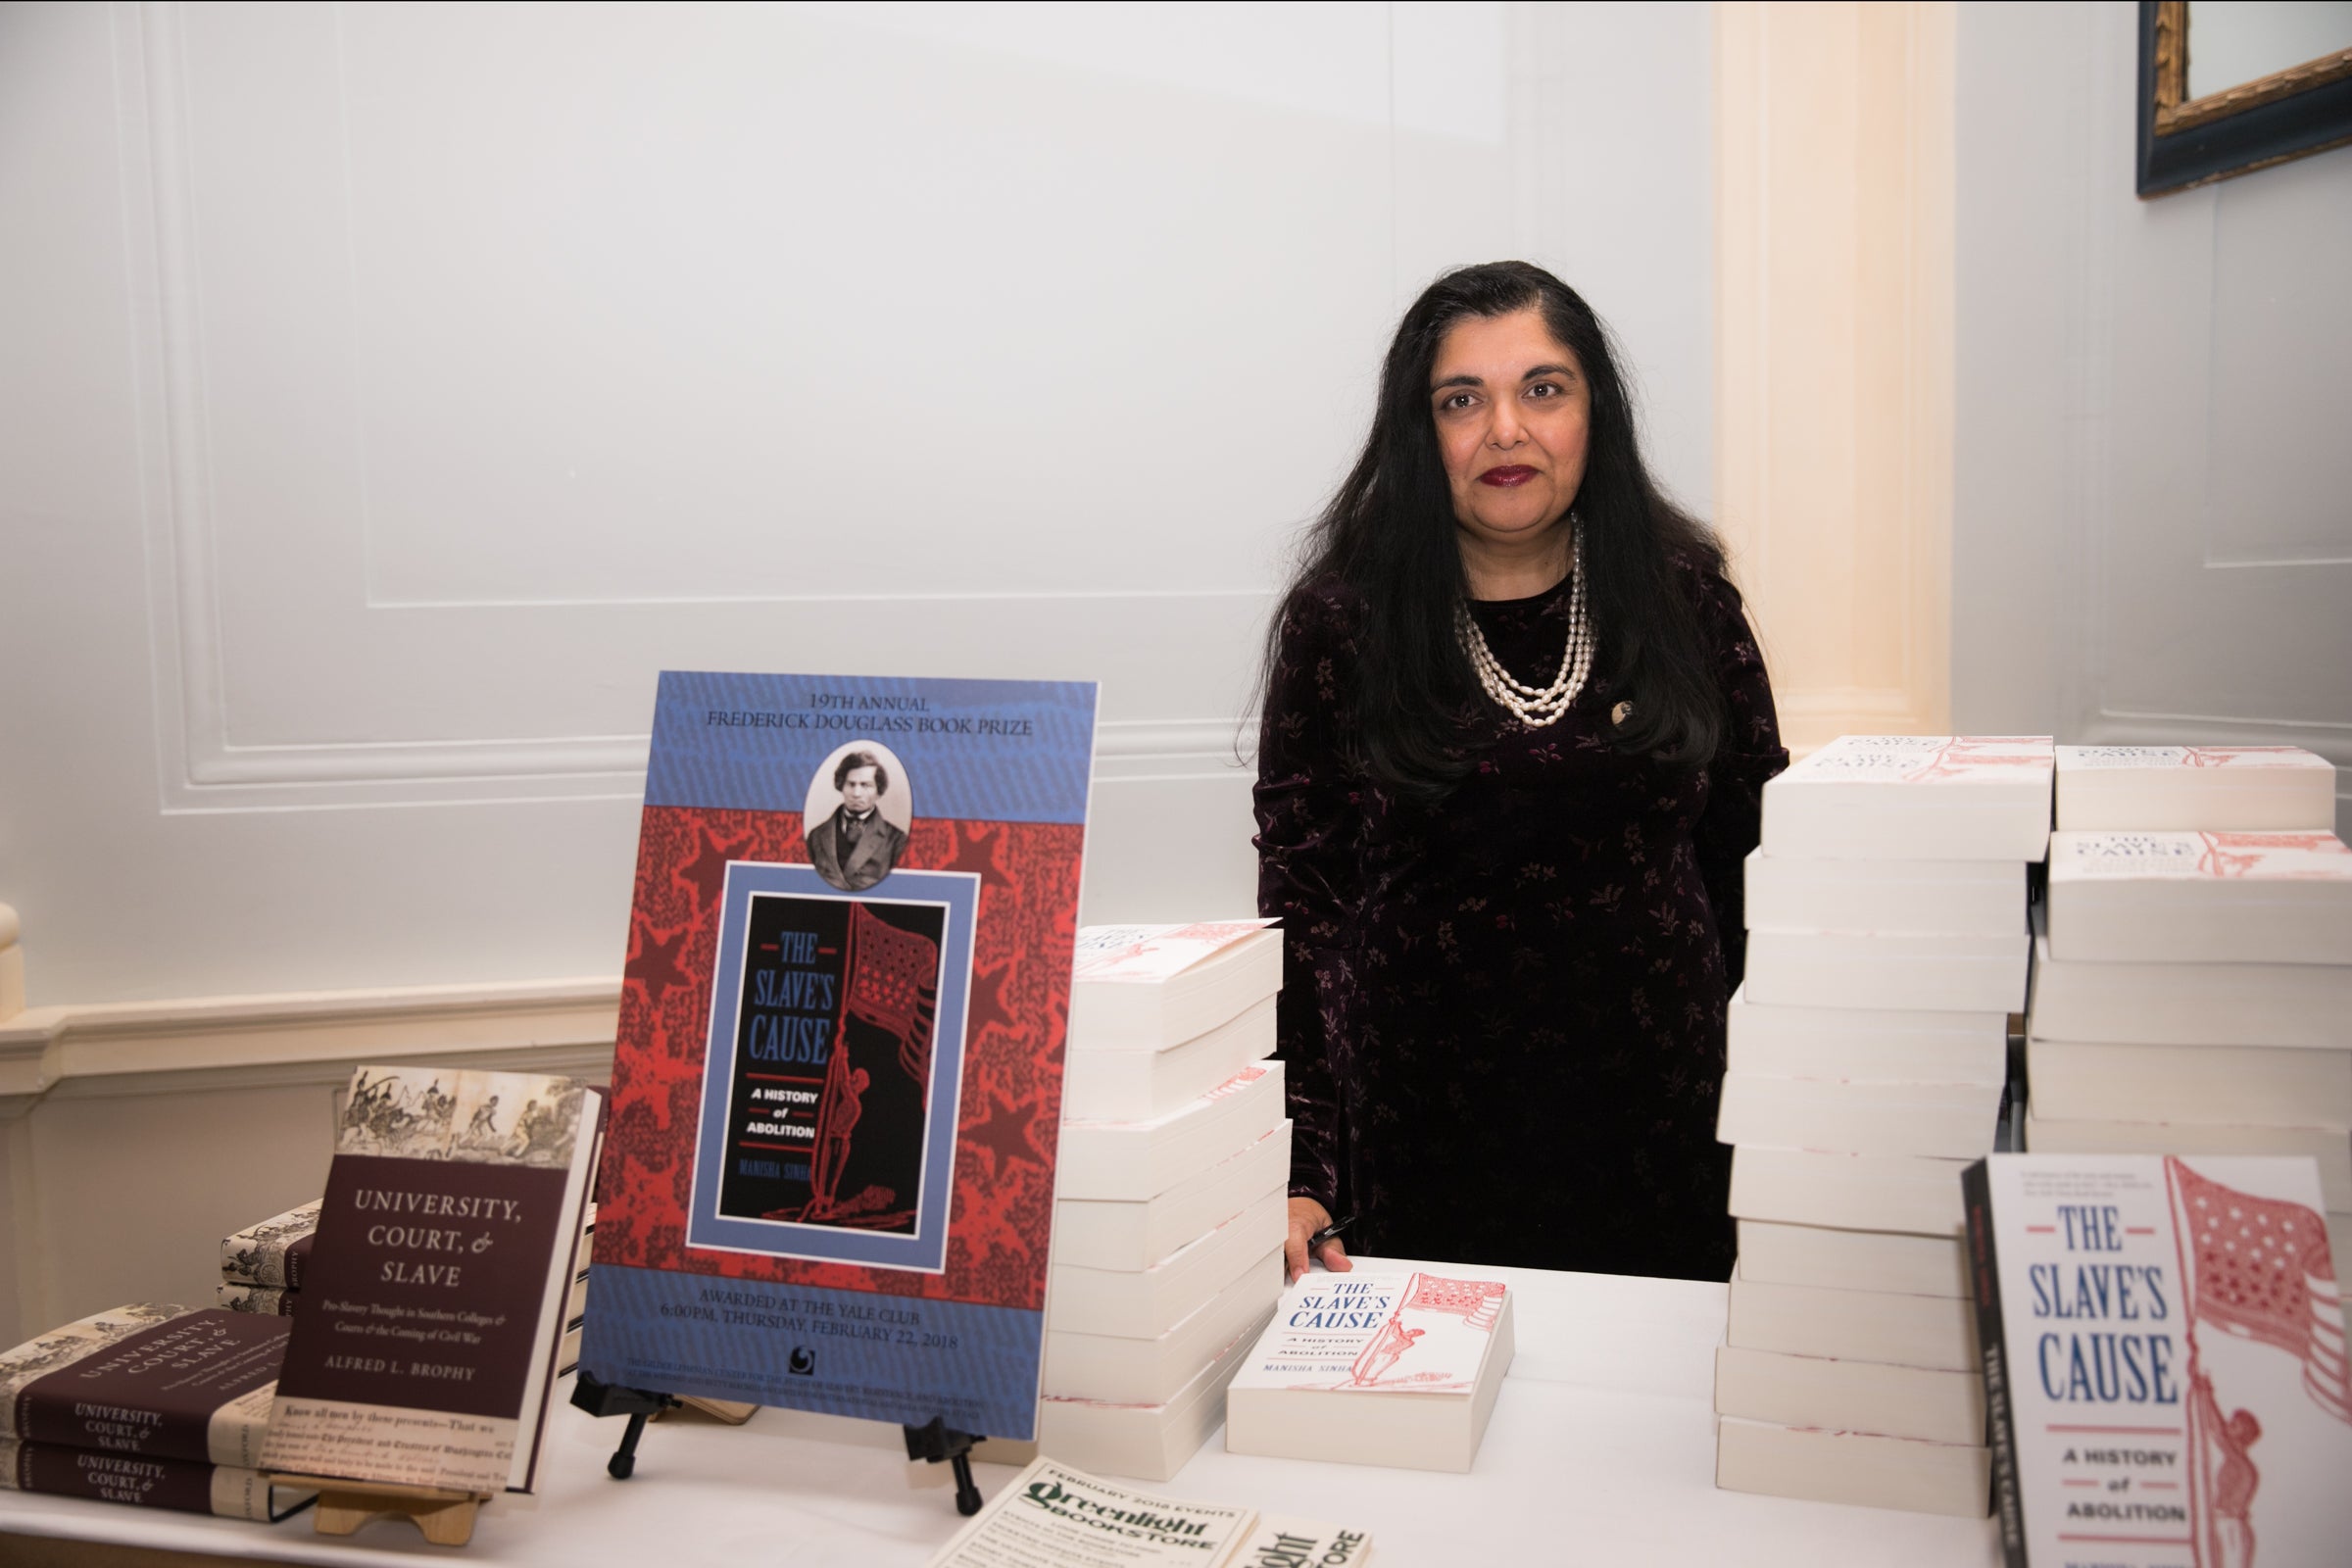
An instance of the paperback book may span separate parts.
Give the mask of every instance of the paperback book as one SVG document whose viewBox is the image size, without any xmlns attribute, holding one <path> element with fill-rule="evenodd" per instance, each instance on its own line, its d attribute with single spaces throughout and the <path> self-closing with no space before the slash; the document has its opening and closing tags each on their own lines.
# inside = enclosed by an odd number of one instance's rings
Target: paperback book
<svg viewBox="0 0 2352 1568">
<path fill-rule="evenodd" d="M 1957 1236 L 1963 1221 L 1958 1175 L 1965 1161 L 1961 1158 L 1900 1154 L 1857 1154 L 1811 1150 L 1739 1146 L 1734 1151 L 1729 1210 L 1738 1219 L 1944 1237 Z"/>
<path fill-rule="evenodd" d="M 1282 940 L 1266 918 L 1169 925 L 1108 925 L 1081 930 L 1074 956 L 1070 1040 L 1077 1049 L 1163 1051 L 1203 1034 L 1279 990 L 1282 982 Z"/>
<path fill-rule="evenodd" d="M 2230 1045 L 2192 1046 L 2066 1041 L 2034 1037 L 2027 1042 L 2027 1063 L 2034 1114 L 2046 1120 L 2200 1121 L 2283 1127 L 2312 1126 L 2352 1128 L 2352 1051 Z"/>
<path fill-rule="evenodd" d="M 1726 1414 L 1717 1419 L 1717 1485 L 1725 1490 L 1980 1519 L 1987 1513 L 1989 1451 L 1983 1444 L 1940 1442 L 1859 1431 L 1751 1419 Z"/>
<path fill-rule="evenodd" d="M 1227 1391 L 1228 1451 L 1451 1471 L 1470 1470 L 1513 1351 L 1512 1296 L 1504 1282 L 1415 1273 L 1309 1272 L 1283 1294 L 1272 1320 Z"/>
<path fill-rule="evenodd" d="M 2051 815 L 2052 743 L 2048 737 L 1846 736 L 1838 737 L 1767 783 L 1762 800 L 1761 849 L 1767 856 L 1829 858 L 2034 861 L 2043 856 Z"/>
<path fill-rule="evenodd" d="M 1034 1428 L 1095 707 L 1092 684 L 664 672 L 656 705 L 612 1084 L 614 1126 L 603 1174 L 581 1367 L 606 1383 L 921 1426 L 937 1417 L 962 1432 L 1026 1439 Z"/>
<path fill-rule="evenodd" d="M 358 1069 L 343 1112 L 299 1313 L 287 1318 L 238 1317 L 237 1322 L 289 1324 L 291 1331 L 261 1463 L 273 1472 L 480 1492 L 532 1491 L 551 1387 L 558 1373 L 594 1165 L 602 1095 L 571 1078 L 404 1066 Z"/>
<path fill-rule="evenodd" d="M 2352 1402 L 2336 1271 L 2309 1162 L 2258 1156 L 1992 1155 L 1967 1172 L 1969 1242 L 1992 1440 L 1999 1533 L 2010 1568 L 2094 1562 L 2124 1568 L 2249 1568 L 2340 1562 L 2352 1531 Z"/>
<path fill-rule="evenodd" d="M 1744 861 L 1744 917 L 1750 930 L 1831 931 L 2015 937 L 2024 934 L 2028 892 L 2025 862 L 2005 860 L 1882 859 L 1774 856 L 1757 849 Z"/>
<path fill-rule="evenodd" d="M 2352 960 L 2328 963 L 2262 961 L 2074 961 L 2055 958 L 2046 934 L 2038 940 L 2031 991 L 2032 1032 L 2039 1038 L 2139 1045 L 2224 1045 L 2352 1050 Z"/>
<path fill-rule="evenodd" d="M 2051 838 L 2046 932 L 2050 954 L 2060 961 L 2352 964 L 2352 851 L 2330 831 L 2298 832 L 2060 832 Z"/>
<path fill-rule="evenodd" d="M 1241 1269 L 1209 1299 L 1161 1335 L 1151 1338 L 1070 1331 L 1056 1325 L 1045 1335 L 1045 1388 L 1056 1396 L 1118 1403 L 1157 1404 L 1172 1401 L 1238 1335 L 1258 1330 L 1267 1320 L 1269 1305 L 1280 1293 L 1284 1268 L 1279 1241 Z"/>
<path fill-rule="evenodd" d="M 2065 746 L 2056 749 L 2056 826 L 2062 830 L 2330 830 L 2335 822 L 2335 768 L 2325 759 L 2296 747 Z"/>
</svg>

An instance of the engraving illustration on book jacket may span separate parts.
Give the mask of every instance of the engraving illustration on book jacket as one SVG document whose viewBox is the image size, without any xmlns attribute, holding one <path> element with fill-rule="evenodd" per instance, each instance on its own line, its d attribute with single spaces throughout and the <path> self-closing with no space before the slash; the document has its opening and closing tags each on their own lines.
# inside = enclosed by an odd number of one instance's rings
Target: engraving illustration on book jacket
<svg viewBox="0 0 2352 1568">
<path fill-rule="evenodd" d="M 315 1200 L 225 1238 L 222 1249 L 222 1275 L 228 1280 L 266 1286 L 290 1286 L 298 1269 L 291 1255 L 315 1234 L 321 1200 Z"/>
<path fill-rule="evenodd" d="M 22 1434 L 15 1417 L 27 1387 L 51 1371 L 81 1360 L 108 1345 L 184 1315 L 189 1309 L 176 1304 L 142 1304 L 116 1309 L 51 1331 L 0 1356 L 0 1411 L 10 1412 L 10 1434 Z"/>
<path fill-rule="evenodd" d="M 359 1072 L 338 1127 L 337 1152 L 527 1165 L 538 1168 L 564 1168 L 572 1161 L 584 1091 L 564 1079 L 526 1087 L 505 1075 L 413 1068 Z"/>
<path fill-rule="evenodd" d="M 2257 1543 L 2250 1512 L 2261 1475 L 2250 1450 L 2264 1434 L 2260 1419 L 2247 1407 L 2229 1411 L 2204 1365 L 2196 1328 L 2201 1324 L 2287 1351 L 2301 1361 L 2303 1387 L 2315 1403 L 2338 1421 L 2352 1424 L 2352 1378 L 2328 1232 L 2322 1215 L 2299 1203 L 2240 1193 L 2168 1156 L 2164 1165 L 2176 1218 L 2186 1298 L 2191 1514 L 2205 1520 L 2197 1560 L 2211 1568 L 2252 1568 Z"/>
<path fill-rule="evenodd" d="M 2304 852 L 2312 854 L 2344 855 L 2347 848 L 2329 832 L 2258 834 L 2203 831 L 2196 835 L 2205 847 L 2197 867 L 2211 876 L 2245 877 L 2259 870 L 2287 877 L 2335 878 L 2343 873 L 2323 861 L 2316 869 L 2285 862 L 2281 852 Z"/>
</svg>

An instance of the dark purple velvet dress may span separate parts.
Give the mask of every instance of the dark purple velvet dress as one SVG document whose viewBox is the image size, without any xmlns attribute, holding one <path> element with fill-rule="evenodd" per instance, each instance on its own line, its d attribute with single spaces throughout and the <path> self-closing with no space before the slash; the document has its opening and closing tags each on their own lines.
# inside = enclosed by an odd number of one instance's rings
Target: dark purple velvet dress
<svg viewBox="0 0 2352 1568">
<path fill-rule="evenodd" d="M 1727 1210 L 1729 1152 L 1714 1141 L 1728 996 L 1740 969 L 1742 859 L 1758 840 L 1761 785 L 1787 764 L 1764 667 L 1735 588 L 1711 571 L 1684 572 L 1714 652 L 1728 721 L 1718 754 L 1703 771 L 1624 754 L 1607 740 L 1618 695 L 1598 676 L 1554 725 L 1531 731 L 1483 696 L 1463 734 L 1477 766 L 1441 807 L 1392 799 L 1365 777 L 1342 700 L 1357 638 L 1354 598 L 1337 582 L 1310 584 L 1286 603 L 1263 725 L 1256 797 L 1261 912 L 1284 920 L 1288 975 L 1278 1009 L 1295 1134 L 1293 1191 L 1354 1220 L 1346 1238 L 1351 1251 L 1449 1261 L 1725 1280 L 1735 1242 Z M 1494 653 L 1521 680 L 1542 685 L 1556 672 L 1566 639 L 1566 583 L 1538 598 L 1472 606 Z"/>
</svg>

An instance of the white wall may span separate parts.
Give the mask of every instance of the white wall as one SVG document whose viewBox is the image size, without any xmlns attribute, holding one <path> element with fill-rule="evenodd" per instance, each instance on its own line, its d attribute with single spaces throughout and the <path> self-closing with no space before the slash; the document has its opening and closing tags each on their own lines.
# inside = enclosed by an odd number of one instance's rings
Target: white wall
<svg viewBox="0 0 2352 1568">
<path fill-rule="evenodd" d="M 18 907 L 35 1004 L 610 973 L 618 965 L 653 676 L 666 666 L 1098 677 L 1104 686 L 1089 915 L 1180 918 L 1250 903 L 1246 782 L 1232 746 L 1283 550 L 1351 456 L 1386 330 L 1431 271 L 1517 251 L 1557 264 L 1619 328 L 1639 371 L 1665 478 L 1703 508 L 1711 497 L 1706 9 L 1444 6 L 15 6 L 0 12 L 0 900 Z"/>
<path fill-rule="evenodd" d="M 129 1298 L 203 1298 L 219 1235 L 319 1189 L 335 1084 L 388 1054 L 593 1074 L 608 1057 L 655 672 L 690 666 L 1094 677 L 1104 682 L 1087 916 L 1179 919 L 1251 905 L 1248 772 L 1233 761 L 1251 668 L 1290 540 L 1353 454 L 1385 337 L 1405 301 L 1446 265 L 1526 254 L 1582 285 L 1625 342 L 1663 479 L 1709 507 L 1713 241 L 1706 6 L 1333 5 L 496 8 L 55 5 L 0 7 L 0 905 L 21 912 L 29 1011 L 0 983 L 0 1341 Z"/>
<path fill-rule="evenodd" d="M 2050 731 L 2067 741 L 2301 744 L 2352 769 L 2352 458 L 2344 381 L 2352 341 L 2352 153 L 2341 150 L 2148 202 L 2132 195 L 2137 9 L 2130 4 L 1963 6 L 1960 19 L 1957 468 L 1953 673 L 1954 722 L 1965 731 Z"/>
</svg>

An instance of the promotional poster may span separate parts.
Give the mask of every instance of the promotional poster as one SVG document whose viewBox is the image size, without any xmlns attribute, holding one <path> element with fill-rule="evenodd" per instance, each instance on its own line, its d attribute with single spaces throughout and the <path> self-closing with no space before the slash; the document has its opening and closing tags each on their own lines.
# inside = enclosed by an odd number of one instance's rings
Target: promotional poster
<svg viewBox="0 0 2352 1568">
<path fill-rule="evenodd" d="M 919 1425 L 941 1415 L 956 1429 L 1019 1440 L 1034 1428 L 1064 1044 L 1095 717 L 1092 684 L 665 672 L 661 680 L 642 826 L 582 1366 L 605 1383 Z"/>
</svg>

